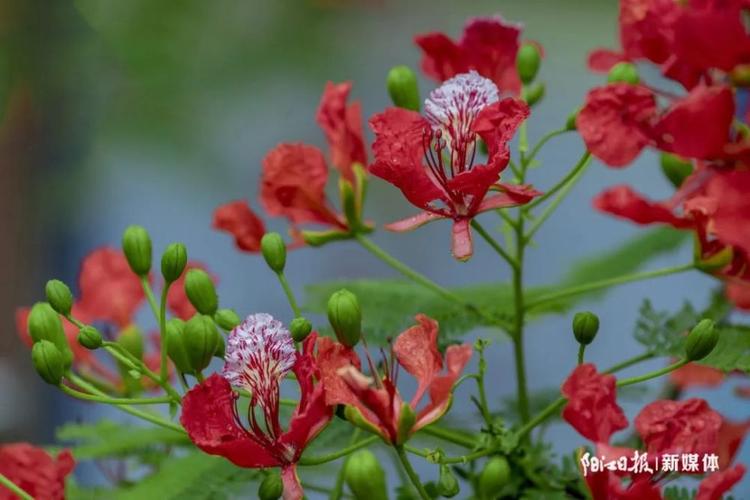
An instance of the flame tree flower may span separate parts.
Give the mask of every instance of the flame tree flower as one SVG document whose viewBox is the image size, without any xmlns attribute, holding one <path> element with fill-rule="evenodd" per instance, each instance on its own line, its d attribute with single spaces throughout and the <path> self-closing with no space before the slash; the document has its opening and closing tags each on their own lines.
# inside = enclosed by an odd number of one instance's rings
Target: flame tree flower
<svg viewBox="0 0 750 500">
<path fill-rule="evenodd" d="M 54 458 L 42 449 L 27 443 L 11 443 L 0 446 L 0 474 L 21 490 L 38 500 L 63 500 L 65 496 L 65 479 L 73 470 L 75 466 L 75 461 L 69 450 L 63 450 Z M 0 500 L 10 500 L 20 498 L 0 483 Z"/>
</svg>

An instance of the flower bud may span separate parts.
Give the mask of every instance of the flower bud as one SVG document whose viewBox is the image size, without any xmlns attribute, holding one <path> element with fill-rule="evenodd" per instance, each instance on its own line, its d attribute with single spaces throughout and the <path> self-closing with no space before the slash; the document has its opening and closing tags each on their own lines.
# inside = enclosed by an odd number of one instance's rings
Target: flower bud
<svg viewBox="0 0 750 500">
<path fill-rule="evenodd" d="M 387 90 L 394 105 L 398 107 L 414 111 L 419 111 L 420 107 L 420 101 L 418 85 L 415 73 L 408 66 L 400 65 L 392 68 L 389 72 L 387 78 Z"/>
<path fill-rule="evenodd" d="M 312 325 L 309 320 L 303 317 L 297 317 L 292 320 L 290 324 L 290 332 L 293 339 L 297 342 L 301 342 L 309 335 L 312 330 Z"/>
<path fill-rule="evenodd" d="M 713 350 L 718 342 L 719 338 L 719 333 L 713 320 L 708 319 L 703 319 L 690 331 L 685 342 L 685 346 L 686 358 L 691 361 L 697 361 L 702 359 L 709 355 Z"/>
<path fill-rule="evenodd" d="M 442 464 L 440 467 L 440 472 L 437 487 L 439 495 L 444 497 L 451 498 L 457 495 L 460 491 L 460 487 L 457 479 L 456 479 L 448 465 Z"/>
<path fill-rule="evenodd" d="M 79 344 L 89 350 L 95 350 L 101 347 L 103 341 L 101 333 L 94 327 L 89 325 L 84 325 L 79 331 L 77 339 Z"/>
<path fill-rule="evenodd" d="M 63 355 L 56 345 L 49 341 L 45 340 L 41 340 L 33 345 L 32 350 L 32 361 L 35 369 L 42 379 L 50 385 L 60 385 L 65 370 L 64 365 Z"/>
<path fill-rule="evenodd" d="M 147 275 L 151 268 L 152 254 L 152 246 L 150 237 L 146 229 L 141 226 L 135 225 L 131 225 L 124 231 L 122 239 L 122 248 L 130 267 L 133 272 L 139 276 L 143 276 Z"/>
<path fill-rule="evenodd" d="M 283 485 L 281 477 L 279 473 L 274 471 L 268 473 L 264 478 L 260 484 L 257 492 L 259 500 L 277 500 L 283 495 Z"/>
<path fill-rule="evenodd" d="M 348 290 L 343 289 L 332 294 L 328 301 L 327 310 L 328 319 L 332 327 L 339 342 L 349 347 L 353 347 L 359 342 L 361 335 L 361 327 L 362 321 L 361 310 L 356 296 Z"/>
<path fill-rule="evenodd" d="M 261 248 L 262 254 L 269 268 L 277 273 L 283 272 L 286 261 L 286 246 L 280 234 L 275 232 L 265 233 L 261 240 Z"/>
<path fill-rule="evenodd" d="M 176 367 L 178 372 L 192 374 L 193 370 L 191 362 L 184 344 L 184 336 L 185 322 L 178 318 L 172 318 L 166 324 L 167 354 Z"/>
<path fill-rule="evenodd" d="M 693 171 L 693 166 L 691 162 L 681 158 L 679 156 L 667 153 L 662 153 L 660 159 L 660 164 L 662 171 L 665 176 L 672 184 L 675 188 L 679 188 L 683 183 L 687 177 L 691 175 Z"/>
<path fill-rule="evenodd" d="M 345 216 L 349 228 L 353 231 L 357 229 L 360 224 L 358 207 L 353 184 L 342 176 L 339 180 L 339 193 L 341 201 L 342 210 Z"/>
<path fill-rule="evenodd" d="M 631 63 L 625 62 L 621 62 L 614 65 L 609 72 L 607 79 L 608 83 L 626 83 L 635 85 L 641 81 L 636 67 Z"/>
<path fill-rule="evenodd" d="M 599 319 L 597 315 L 591 312 L 577 312 L 573 318 L 572 327 L 575 338 L 581 345 L 589 345 L 594 339 L 599 329 Z"/>
<path fill-rule="evenodd" d="M 48 281 L 45 287 L 45 292 L 47 300 L 51 307 L 58 313 L 64 316 L 70 315 L 73 303 L 73 296 L 68 286 L 63 282 L 56 279 Z"/>
<path fill-rule="evenodd" d="M 566 121 L 565 128 L 566 130 L 570 131 L 577 130 L 577 126 L 576 121 L 581 108 L 577 108 L 569 115 Z"/>
<path fill-rule="evenodd" d="M 72 352 L 68 344 L 61 319 L 58 313 L 47 303 L 39 302 L 32 307 L 28 317 L 28 322 L 27 326 L 29 334 L 33 342 L 35 343 L 45 340 L 53 343 L 62 355 L 65 370 L 71 366 L 73 358 Z"/>
<path fill-rule="evenodd" d="M 540 102 L 544 96 L 546 88 L 543 83 L 536 83 L 524 89 L 523 96 L 524 101 L 531 107 Z"/>
<path fill-rule="evenodd" d="M 187 250 L 185 245 L 181 243 L 172 243 L 167 246 L 161 258 L 161 269 L 162 275 L 167 283 L 171 283 L 177 280 L 183 272 L 187 264 Z"/>
<path fill-rule="evenodd" d="M 222 335 L 218 333 L 217 338 L 217 343 L 216 348 L 214 352 L 214 357 L 221 359 L 224 359 L 226 347 L 225 341 Z"/>
<path fill-rule="evenodd" d="M 707 256 L 703 255 L 702 244 L 697 234 L 694 239 L 694 265 L 699 270 L 711 274 L 724 268 L 730 264 L 734 257 L 734 250 L 732 246 L 727 245 L 717 252 Z"/>
<path fill-rule="evenodd" d="M 306 245 L 313 247 L 320 247 L 328 243 L 347 239 L 351 237 L 350 233 L 338 230 L 329 230 L 327 231 L 302 231 L 302 237 Z"/>
<path fill-rule="evenodd" d="M 480 474 L 478 484 L 479 498 L 483 500 L 488 500 L 497 497 L 499 492 L 508 482 L 511 476 L 511 472 L 509 464 L 506 458 L 501 456 L 494 456 L 487 461 L 484 468 Z"/>
<path fill-rule="evenodd" d="M 190 269 L 186 274 L 184 287 L 187 297 L 191 303 L 199 313 L 207 315 L 212 315 L 217 312 L 218 304 L 218 297 L 213 283 L 209 275 L 204 271 L 200 269 Z"/>
<path fill-rule="evenodd" d="M 216 328 L 212 319 L 208 316 L 197 314 L 185 324 L 183 341 L 185 348 L 192 370 L 196 372 L 200 371 L 206 368 L 209 364 L 216 351 L 220 339 L 220 335 Z"/>
<path fill-rule="evenodd" d="M 388 500 L 387 490 L 385 473 L 377 457 L 370 451 L 366 449 L 362 449 L 352 454 L 347 461 L 345 465 L 344 477 L 347 484 L 355 499 Z"/>
<path fill-rule="evenodd" d="M 518 73 L 522 83 L 526 85 L 530 84 L 533 81 L 537 74 L 541 63 L 541 55 L 538 46 L 533 43 L 526 42 L 522 44 L 518 51 L 516 59 L 516 65 Z"/>
<path fill-rule="evenodd" d="M 119 334 L 117 338 L 117 342 L 134 357 L 140 360 L 143 360 L 144 348 L 143 336 L 140 329 L 134 325 L 132 325 L 123 329 Z"/>
<path fill-rule="evenodd" d="M 218 326 L 224 330 L 230 331 L 240 324 L 241 320 L 235 311 L 231 309 L 219 309 L 214 316 L 215 321 Z"/>
</svg>

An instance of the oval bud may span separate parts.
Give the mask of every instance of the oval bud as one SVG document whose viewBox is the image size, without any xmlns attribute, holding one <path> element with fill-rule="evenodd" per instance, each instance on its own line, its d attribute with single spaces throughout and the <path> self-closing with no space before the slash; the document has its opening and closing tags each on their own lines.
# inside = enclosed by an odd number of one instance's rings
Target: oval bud
<svg viewBox="0 0 750 500">
<path fill-rule="evenodd" d="M 259 500 L 277 500 L 283 495 L 283 485 L 281 477 L 279 473 L 274 471 L 268 473 L 260 484 L 258 490 L 258 496 Z"/>
<path fill-rule="evenodd" d="M 693 171 L 693 167 L 692 163 L 676 155 L 665 153 L 661 153 L 660 162 L 661 169 L 666 178 L 670 181 L 675 188 L 679 188 L 683 183 L 687 177 L 691 175 Z"/>
<path fill-rule="evenodd" d="M 71 311 L 73 303 L 73 296 L 68 286 L 63 282 L 56 279 L 48 281 L 45 287 L 45 292 L 47 300 L 51 307 L 58 313 L 65 316 L 69 315 Z"/>
<path fill-rule="evenodd" d="M 144 348 L 143 336 L 140 329 L 134 325 L 132 325 L 123 329 L 119 334 L 117 338 L 117 342 L 134 357 L 140 360 L 143 360 Z"/>
<path fill-rule="evenodd" d="M 179 372 L 189 374 L 193 373 L 193 368 L 184 343 L 184 336 L 185 322 L 178 318 L 172 318 L 166 324 L 167 352 L 169 357 L 172 361 Z"/>
<path fill-rule="evenodd" d="M 608 83 L 626 83 L 635 85 L 639 83 L 640 79 L 637 68 L 631 63 L 625 62 L 621 62 L 614 65 L 610 70 L 607 79 Z"/>
<path fill-rule="evenodd" d="M 312 325 L 309 320 L 303 317 L 297 317 L 292 320 L 290 324 L 290 332 L 293 339 L 297 342 L 301 342 L 309 335 L 312 330 Z"/>
<path fill-rule="evenodd" d="M 394 105 L 398 107 L 414 111 L 419 111 L 420 107 L 420 101 L 418 85 L 416 75 L 408 66 L 402 65 L 392 67 L 387 76 L 387 89 L 390 97 Z"/>
<path fill-rule="evenodd" d="M 527 42 L 522 44 L 518 51 L 516 61 L 516 65 L 519 76 L 523 84 L 527 85 L 531 83 L 537 75 L 541 62 L 541 55 L 538 47 L 536 44 Z"/>
<path fill-rule="evenodd" d="M 265 233 L 261 240 L 261 252 L 266 262 L 270 269 L 277 273 L 283 272 L 286 261 L 286 246 L 280 234 L 275 232 Z"/>
<path fill-rule="evenodd" d="M 575 130 L 577 129 L 577 125 L 576 121 L 579 113 L 580 112 L 580 108 L 578 108 L 572 112 L 568 117 L 566 121 L 565 128 L 566 130 L 571 131 Z"/>
<path fill-rule="evenodd" d="M 388 496 L 387 494 L 386 479 L 384 471 L 377 458 L 370 450 L 363 449 L 351 454 L 345 465 L 344 477 L 347 484 L 355 499 L 387 500 Z"/>
<path fill-rule="evenodd" d="M 214 356 L 220 359 L 224 359 L 226 347 L 225 341 L 222 335 L 218 334 L 217 337 L 217 344 L 216 348 L 214 352 Z"/>
<path fill-rule="evenodd" d="M 734 255 L 734 247 L 727 245 L 711 255 L 703 255 L 703 250 L 701 241 L 697 234 L 694 236 L 694 246 L 693 250 L 694 258 L 694 264 L 697 269 L 703 272 L 711 274 L 721 270 L 727 266 L 733 261 Z"/>
<path fill-rule="evenodd" d="M 328 301 L 327 310 L 328 319 L 332 327 L 339 342 L 349 347 L 353 347 L 360 341 L 362 319 L 361 310 L 356 296 L 345 288 L 332 294 Z"/>
<path fill-rule="evenodd" d="M 140 276 L 146 276 L 151 269 L 152 253 L 152 246 L 150 237 L 146 229 L 141 226 L 135 225 L 131 225 L 124 231 L 122 239 L 122 248 L 131 269 L 134 273 Z"/>
<path fill-rule="evenodd" d="M 203 370 L 208 366 L 218 346 L 220 335 L 216 328 L 212 319 L 208 316 L 197 314 L 186 323 L 183 334 L 184 336 L 184 345 L 192 370 L 196 372 Z"/>
<path fill-rule="evenodd" d="M 61 318 L 57 312 L 46 302 L 38 302 L 32 307 L 28 317 L 27 328 L 32 341 L 35 343 L 45 340 L 54 344 L 62 355 L 63 359 L 64 368 L 68 368 L 72 365 L 73 355 L 65 334 Z"/>
<path fill-rule="evenodd" d="M 85 348 L 91 350 L 95 350 L 101 347 L 103 340 L 100 332 L 94 327 L 89 325 L 84 325 L 79 331 L 77 339 L 78 343 Z"/>
<path fill-rule="evenodd" d="M 200 269 L 191 269 L 186 273 L 184 288 L 187 296 L 191 303 L 199 313 L 207 315 L 212 315 L 216 313 L 218 306 L 218 297 L 213 283 L 209 275 L 204 271 Z"/>
<path fill-rule="evenodd" d="M 56 345 L 49 341 L 45 340 L 41 340 L 33 345 L 31 354 L 34 368 L 43 380 L 49 384 L 56 385 L 60 384 L 65 371 L 64 364 L 63 355 Z"/>
<path fill-rule="evenodd" d="M 542 83 L 537 83 L 527 87 L 524 91 L 523 96 L 524 100 L 529 106 L 533 106 L 541 101 L 545 94 L 546 86 Z"/>
<path fill-rule="evenodd" d="M 596 314 L 586 311 L 588 312 L 580 312 L 576 313 L 573 319 L 572 326 L 573 332 L 576 339 L 581 345 L 587 345 L 591 343 L 596 336 L 599 329 L 599 319 Z"/>
<path fill-rule="evenodd" d="M 460 486 L 458 480 L 456 479 L 448 465 L 442 464 L 440 467 L 440 472 L 437 487 L 438 494 L 444 497 L 451 498 L 457 495 L 460 491 Z"/>
<path fill-rule="evenodd" d="M 187 250 L 185 245 L 181 243 L 172 243 L 167 246 L 162 256 L 161 263 L 161 269 L 162 275 L 167 283 L 171 283 L 177 280 L 183 272 L 187 264 Z"/>
<path fill-rule="evenodd" d="M 230 331 L 240 324 L 241 320 L 235 311 L 231 309 L 219 309 L 214 316 L 217 325 L 224 330 Z"/>
<path fill-rule="evenodd" d="M 686 358 L 691 361 L 697 361 L 702 359 L 709 355 L 713 350 L 718 342 L 719 338 L 719 333 L 713 320 L 708 319 L 703 319 L 690 331 L 685 342 L 685 348 Z"/>
<path fill-rule="evenodd" d="M 505 457 L 496 456 L 489 459 L 481 473 L 480 473 L 478 485 L 479 495 L 481 499 L 489 499 L 497 497 L 499 491 L 509 482 L 511 475 L 510 465 Z"/>
</svg>

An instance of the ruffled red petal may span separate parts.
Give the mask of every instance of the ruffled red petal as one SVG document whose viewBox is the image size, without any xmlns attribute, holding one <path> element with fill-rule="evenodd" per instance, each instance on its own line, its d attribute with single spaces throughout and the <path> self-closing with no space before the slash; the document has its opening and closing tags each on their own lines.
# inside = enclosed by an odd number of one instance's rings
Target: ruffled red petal
<svg viewBox="0 0 750 500">
<path fill-rule="evenodd" d="M 707 366 L 694 363 L 690 363 L 668 374 L 672 383 L 682 390 L 699 387 L 714 387 L 720 385 L 725 379 L 725 374 L 720 370 Z"/>
<path fill-rule="evenodd" d="M 746 252 L 750 252 L 750 233 L 747 229 L 747 215 L 750 211 L 750 198 L 748 194 L 750 190 L 750 172 L 743 170 L 737 170 L 714 175 L 709 182 L 706 189 L 706 194 L 709 199 L 715 200 L 715 210 L 712 215 L 713 232 L 723 243 L 737 246 Z"/>
<path fill-rule="evenodd" d="M 469 361 L 473 353 L 473 349 L 471 345 L 467 344 L 449 346 L 446 350 L 445 358 L 446 372 L 435 377 L 429 387 L 430 403 L 419 411 L 414 429 L 415 431 L 434 422 L 440 418 L 448 409 L 452 399 L 453 389 L 453 385 L 461 374 Z"/>
<path fill-rule="evenodd" d="M 682 401 L 660 400 L 651 403 L 644 407 L 635 419 L 635 426 L 650 454 L 677 453 L 694 453 L 703 454 L 714 453 L 717 449 L 719 430 L 722 424 L 722 417 L 708 406 L 707 402 L 701 399 L 694 398 Z"/>
<path fill-rule="evenodd" d="M 443 360 L 437 346 L 438 322 L 424 315 L 420 314 L 416 316 L 417 324 L 409 328 L 400 334 L 393 343 L 393 352 L 400 365 L 417 380 L 417 389 L 411 403 L 413 407 L 417 405 L 437 374 L 442 370 Z"/>
<path fill-rule="evenodd" d="M 619 18 L 621 43 L 625 53 L 630 59 L 645 58 L 657 64 L 663 64 L 673 53 L 674 25 L 682 10 L 682 6 L 673 0 L 621 0 Z"/>
<path fill-rule="evenodd" d="M 738 450 L 750 429 L 750 419 L 743 422 L 733 422 L 722 417 L 722 423 L 719 430 L 717 450 L 716 451 L 719 457 L 719 468 L 723 470 L 728 467 L 735 457 Z"/>
<path fill-rule="evenodd" d="M 593 201 L 594 207 L 601 211 L 642 225 L 658 223 L 670 225 L 677 228 L 685 228 L 693 226 L 693 221 L 674 215 L 673 211 L 665 204 L 648 200 L 628 186 L 621 185 L 607 189 L 595 197 Z"/>
<path fill-rule="evenodd" d="M 742 478 L 746 471 L 746 467 L 740 463 L 730 469 L 717 471 L 707 477 L 700 483 L 695 500 L 721 500 L 724 494 L 731 490 Z"/>
<path fill-rule="evenodd" d="M 462 49 L 452 40 L 444 34 L 440 33 L 429 33 L 416 36 L 414 40 L 416 45 L 422 50 L 423 54 L 421 64 L 422 71 L 429 77 L 439 82 L 444 81 L 460 73 L 467 72 L 469 69 L 467 60 L 465 60 Z"/>
<path fill-rule="evenodd" d="M 521 26 L 517 24 L 509 23 L 498 16 L 493 17 L 475 18 L 467 21 L 460 43 L 464 56 L 470 60 L 470 69 L 474 69 L 481 75 L 492 80 L 501 92 L 516 94 L 520 93 L 521 83 L 516 68 L 516 58 L 520 44 Z"/>
<path fill-rule="evenodd" d="M 331 162 L 347 180 L 353 180 L 352 163 L 359 163 L 365 167 L 367 160 L 362 125 L 361 109 L 358 101 L 347 106 L 347 100 L 352 86 L 351 82 L 336 84 L 328 82 L 325 87 L 317 112 L 316 121 L 325 133 L 330 150 Z"/>
<path fill-rule="evenodd" d="M 628 60 L 626 56 L 622 53 L 606 49 L 595 49 L 589 53 L 587 60 L 587 66 L 592 71 L 602 73 L 606 73 L 610 71 L 612 67 L 621 62 L 627 62 Z"/>
<path fill-rule="evenodd" d="M 256 252 L 260 251 L 260 241 L 265 232 L 265 227 L 262 220 L 253 212 L 247 202 L 241 200 L 237 200 L 219 206 L 214 212 L 213 217 L 213 227 L 219 230 L 227 232 L 233 236 L 237 247 L 241 250 L 248 252 Z"/>
<path fill-rule="evenodd" d="M 0 473 L 34 498 L 42 500 L 63 500 L 65 496 L 65 479 L 73 471 L 75 464 L 72 454 L 66 449 L 53 458 L 44 450 L 27 443 L 8 443 L 0 446 Z M 0 487 L 0 500 L 10 500 L 18 498 L 4 487 Z"/>
<path fill-rule="evenodd" d="M 413 216 L 385 225 L 385 229 L 396 232 L 407 232 L 418 228 L 430 222 L 444 218 L 445 216 L 431 212 L 423 211 Z"/>
</svg>

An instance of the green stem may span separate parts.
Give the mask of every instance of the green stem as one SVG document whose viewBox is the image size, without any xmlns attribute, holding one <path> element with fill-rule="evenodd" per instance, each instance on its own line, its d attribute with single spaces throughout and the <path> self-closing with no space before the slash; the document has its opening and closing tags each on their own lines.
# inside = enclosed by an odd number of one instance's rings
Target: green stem
<svg viewBox="0 0 750 500">
<path fill-rule="evenodd" d="M 479 363 L 479 372 L 476 378 L 477 388 L 479 395 L 479 405 L 482 416 L 488 429 L 492 429 L 493 425 L 493 421 L 489 409 L 486 394 L 484 380 L 486 369 L 486 362 L 483 349 L 479 351 L 480 356 Z"/>
<path fill-rule="evenodd" d="M 540 139 L 531 151 L 528 156 L 526 160 L 527 164 L 531 163 L 542 148 L 548 141 L 555 137 L 563 134 L 570 131 L 568 129 L 564 128 L 551 131 L 542 137 Z"/>
<path fill-rule="evenodd" d="M 513 275 L 512 280 L 514 303 L 514 323 L 511 335 L 513 343 L 517 387 L 518 409 L 522 424 L 527 422 L 530 417 L 526 376 L 524 345 L 524 334 L 525 312 L 523 286 L 523 265 L 525 245 L 523 238 L 524 219 L 519 215 L 516 231 L 516 258 L 517 266 L 513 268 Z"/>
<path fill-rule="evenodd" d="M 124 405 L 129 404 L 136 405 L 145 404 L 143 405 L 169 403 L 173 401 L 171 397 L 141 398 L 114 398 L 103 396 L 98 396 L 84 393 L 76 390 L 64 385 L 60 385 L 60 389 L 65 393 L 71 396 L 82 400 L 91 401 L 114 405 Z"/>
<path fill-rule="evenodd" d="M 4 475 L 0 472 L 0 485 L 4 486 L 13 493 L 23 500 L 34 500 L 34 498 L 26 492 L 19 487 Z"/>
<path fill-rule="evenodd" d="M 155 318 L 156 318 L 157 322 L 160 320 L 159 309 L 152 289 L 149 282 L 148 275 L 144 275 L 139 277 L 145 295 L 151 308 Z"/>
<path fill-rule="evenodd" d="M 328 499 L 330 500 L 339 500 L 342 498 L 347 464 L 350 458 L 348 455 L 341 466 L 336 478 L 336 481 Z M 349 442 L 349 446 L 356 444 L 359 437 L 362 432 L 360 428 L 355 428 Z"/>
<path fill-rule="evenodd" d="M 684 359 L 660 369 L 649 372 L 643 375 L 622 379 L 617 382 L 617 387 L 622 387 L 631 385 L 659 377 L 669 373 L 688 364 L 690 361 L 686 359 Z"/>
<path fill-rule="evenodd" d="M 403 468 L 422 500 L 431 500 L 431 498 L 425 489 L 419 477 L 409 461 L 403 446 L 395 446 L 394 448 Z"/>
<path fill-rule="evenodd" d="M 564 406 L 567 401 L 567 398 L 560 397 L 544 409 L 520 428 L 517 432 L 517 436 L 520 438 L 526 436 L 531 430 L 551 416 L 558 412 Z"/>
<path fill-rule="evenodd" d="M 499 450 L 495 448 L 487 448 L 465 455 L 454 457 L 444 457 L 439 460 L 439 464 L 457 464 L 468 463 L 479 458 L 496 453 Z M 410 446 L 405 446 L 405 448 L 408 452 L 427 459 L 431 454 Z"/>
<path fill-rule="evenodd" d="M 276 274 L 286 296 L 295 317 L 301 317 L 301 312 L 293 292 L 283 272 L 276 273 Z"/>
<path fill-rule="evenodd" d="M 572 287 L 555 292 L 543 295 L 527 303 L 526 308 L 528 311 L 541 304 L 567 297 L 627 283 L 684 272 L 693 269 L 693 263 L 656 270 L 637 273 L 611 278 Z"/>
<path fill-rule="evenodd" d="M 325 455 L 314 457 L 302 457 L 298 463 L 301 466 L 314 466 L 333 461 L 348 455 L 377 441 L 381 437 L 377 436 L 371 436 L 347 447 Z"/>
<path fill-rule="evenodd" d="M 119 405 L 115 407 L 127 413 L 160 426 L 177 431 L 186 435 L 186 431 L 180 426 L 171 422 L 162 419 L 156 416 L 140 410 L 131 407 L 127 405 Z M 107 395 L 96 388 L 71 372 L 66 377 L 78 386 L 89 391 L 90 393 L 102 396 L 106 396 Z"/>
<path fill-rule="evenodd" d="M 653 358 L 656 356 L 653 352 L 647 352 L 640 355 L 628 359 L 614 365 L 604 372 L 603 373 L 609 374 L 617 372 L 636 364 Z"/>
<path fill-rule="evenodd" d="M 134 356 L 122 346 L 115 342 L 105 341 L 102 345 L 109 354 L 127 366 L 138 371 L 150 379 L 163 388 L 172 399 L 179 403 L 182 400 L 180 396 L 171 385 L 168 381 L 162 380 L 160 376 L 151 370 L 140 360 Z"/>
<path fill-rule="evenodd" d="M 517 267 L 517 263 L 513 257 L 486 231 L 476 219 L 472 219 L 471 225 L 476 231 L 512 268 Z"/>
<path fill-rule="evenodd" d="M 581 169 L 585 169 L 589 162 L 591 155 L 587 150 L 579 161 L 574 166 L 561 180 L 543 194 L 522 208 L 526 211 L 530 211 L 531 210 L 553 196 L 558 191 L 568 184 L 571 180 L 575 178 L 578 173 Z"/>
<path fill-rule="evenodd" d="M 584 357 L 586 346 L 585 344 L 580 344 L 579 347 L 577 359 L 577 362 L 580 366 L 584 361 Z"/>
<path fill-rule="evenodd" d="M 169 374 L 168 373 L 168 339 L 166 329 L 166 312 L 168 292 L 172 282 L 166 282 L 162 290 L 159 314 L 160 342 L 160 378 L 162 383 L 168 383 Z"/>
<path fill-rule="evenodd" d="M 476 442 L 474 438 L 461 433 L 434 425 L 430 425 L 419 430 L 419 432 L 433 436 L 463 447 L 471 449 L 476 446 Z"/>
</svg>

